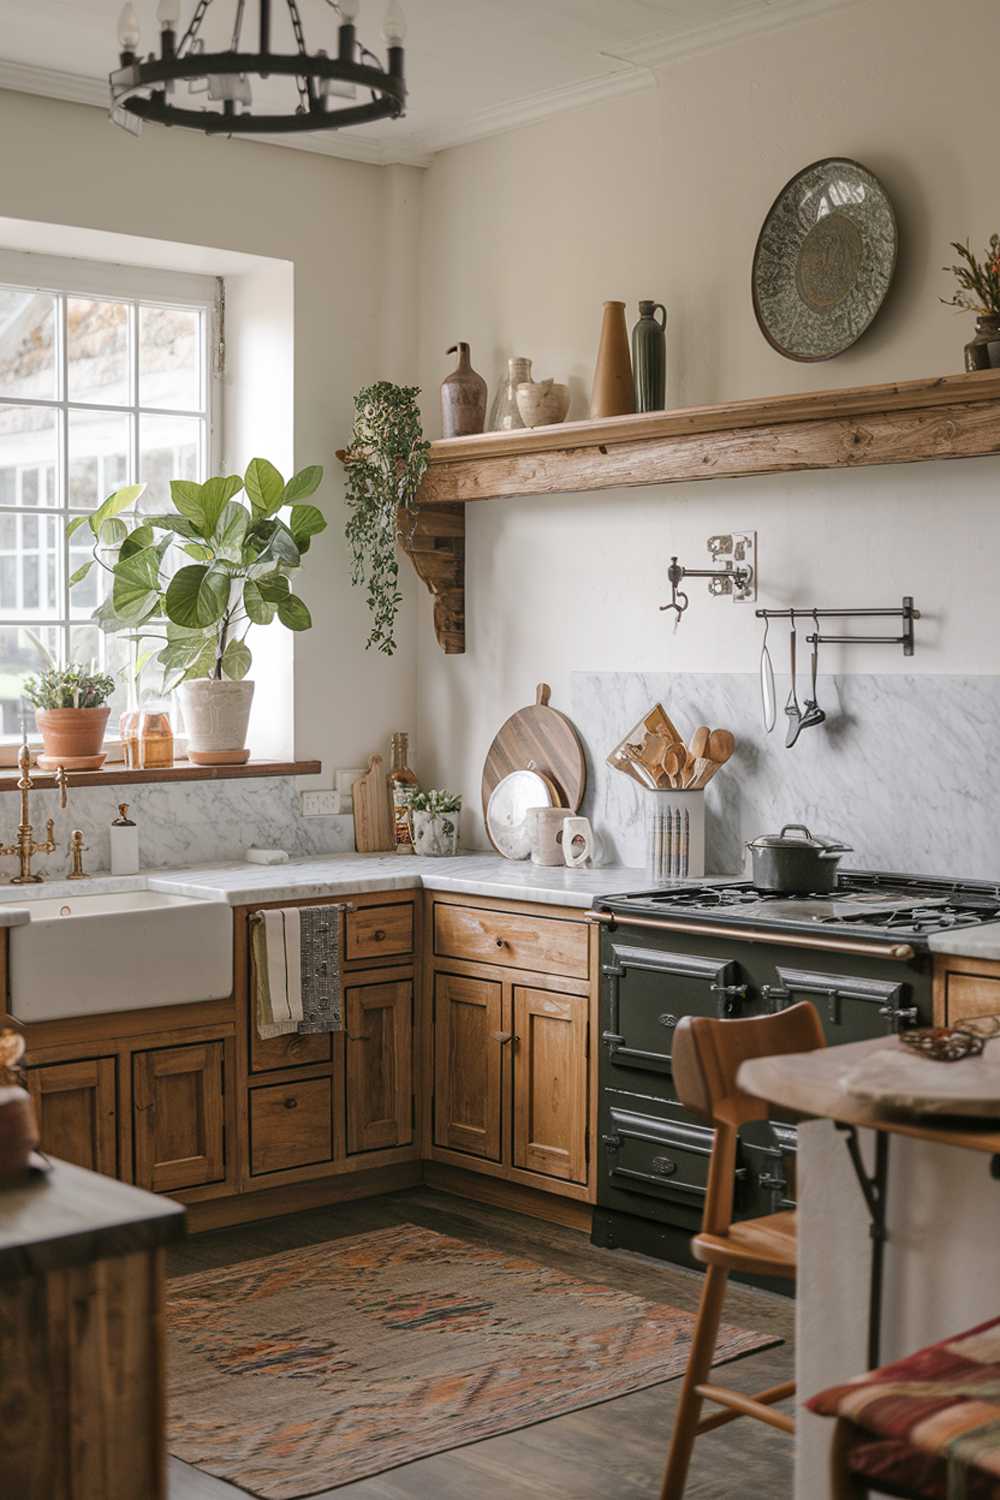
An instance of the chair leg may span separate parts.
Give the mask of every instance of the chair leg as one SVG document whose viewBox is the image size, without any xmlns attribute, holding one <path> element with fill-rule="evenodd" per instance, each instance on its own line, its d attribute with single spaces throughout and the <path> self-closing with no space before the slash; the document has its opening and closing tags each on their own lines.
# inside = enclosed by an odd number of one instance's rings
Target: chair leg
<svg viewBox="0 0 1000 1500">
<path fill-rule="evenodd" d="M 682 1500 L 691 1456 L 702 1406 L 702 1399 L 695 1388 L 704 1382 L 712 1366 L 729 1272 L 722 1267 L 712 1266 L 706 1271 L 692 1347 L 675 1418 L 673 1434 L 661 1491 L 661 1500 Z"/>
</svg>

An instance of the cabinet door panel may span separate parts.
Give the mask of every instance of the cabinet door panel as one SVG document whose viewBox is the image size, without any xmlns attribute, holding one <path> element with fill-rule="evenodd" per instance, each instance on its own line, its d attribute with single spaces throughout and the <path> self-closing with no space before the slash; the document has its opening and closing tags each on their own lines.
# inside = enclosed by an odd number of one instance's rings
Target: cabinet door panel
<svg viewBox="0 0 1000 1500">
<path fill-rule="evenodd" d="M 412 983 L 402 982 L 349 987 L 346 992 L 347 1036 L 346 1069 L 347 1119 L 347 1150 L 349 1154 L 404 1145 L 413 1139 L 412 1073 Z"/>
<path fill-rule="evenodd" d="M 412 903 L 402 903 L 398 905 L 384 905 L 365 908 L 348 914 L 346 930 L 346 958 L 351 961 L 406 955 L 414 950 L 414 908 Z"/>
<path fill-rule="evenodd" d="M 965 1020 L 1000 1013 L 1000 977 L 970 973 L 949 973 L 946 977 L 946 1001 L 947 1011 L 945 1024 L 953 1026 Z"/>
<path fill-rule="evenodd" d="M 134 1054 L 134 1128 L 136 1184 L 163 1193 L 221 1180 L 224 1176 L 223 1047 L 222 1041 L 155 1049 Z"/>
<path fill-rule="evenodd" d="M 117 1174 L 116 1116 L 116 1061 L 113 1057 L 54 1064 L 28 1069 L 27 1086 L 35 1107 L 43 1149 L 50 1154 L 96 1172 L 113 1176 Z"/>
<path fill-rule="evenodd" d="M 435 980 L 435 1144 L 497 1162 L 501 1156 L 502 988 L 498 982 L 437 973 Z"/>
<path fill-rule="evenodd" d="M 588 1097 L 587 1070 L 588 1000 L 583 996 L 562 995 L 521 987 L 514 987 L 514 1166 L 569 1181 L 583 1183 L 587 1178 L 586 1131 Z"/>
<path fill-rule="evenodd" d="M 329 1162 L 333 1156 L 332 1108 L 333 1090 L 331 1078 L 318 1078 L 288 1084 L 257 1087 L 250 1090 L 250 1142 L 251 1176 Z"/>
</svg>

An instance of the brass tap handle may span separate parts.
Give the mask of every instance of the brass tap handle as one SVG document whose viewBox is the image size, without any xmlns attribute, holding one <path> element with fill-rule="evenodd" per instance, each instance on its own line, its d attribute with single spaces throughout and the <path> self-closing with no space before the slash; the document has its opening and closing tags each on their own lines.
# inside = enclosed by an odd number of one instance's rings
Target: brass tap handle
<svg viewBox="0 0 1000 1500">
<path fill-rule="evenodd" d="M 60 792 L 60 800 L 59 805 L 61 810 L 65 810 L 68 802 L 68 779 L 65 767 L 60 766 L 56 768 L 54 775 L 55 783 Z"/>
<path fill-rule="evenodd" d="M 83 855 L 88 849 L 84 842 L 84 832 L 78 829 L 72 832 L 69 844 L 69 851 L 72 863 L 72 867 L 68 878 L 74 880 L 87 878 L 87 873 L 83 867 Z"/>
</svg>

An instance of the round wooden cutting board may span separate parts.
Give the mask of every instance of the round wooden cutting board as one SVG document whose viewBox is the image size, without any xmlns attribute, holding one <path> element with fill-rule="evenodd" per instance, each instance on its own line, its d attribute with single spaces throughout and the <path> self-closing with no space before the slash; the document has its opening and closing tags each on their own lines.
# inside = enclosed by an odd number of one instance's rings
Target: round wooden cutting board
<svg viewBox="0 0 1000 1500">
<path fill-rule="evenodd" d="M 560 795 L 560 802 L 575 813 L 581 805 L 586 786 L 586 762 L 583 748 L 572 722 L 563 714 L 549 705 L 550 687 L 543 682 L 538 685 L 535 704 L 518 710 L 505 722 L 492 742 L 485 761 L 481 791 L 484 820 L 493 790 L 504 777 L 517 770 L 535 769 L 554 783 Z"/>
</svg>

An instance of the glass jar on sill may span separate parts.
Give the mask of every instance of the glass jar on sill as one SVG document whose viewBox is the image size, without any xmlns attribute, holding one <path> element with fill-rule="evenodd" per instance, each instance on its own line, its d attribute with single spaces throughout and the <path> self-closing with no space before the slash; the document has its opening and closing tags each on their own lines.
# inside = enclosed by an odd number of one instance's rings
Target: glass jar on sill
<svg viewBox="0 0 1000 1500">
<path fill-rule="evenodd" d="M 172 705 L 167 698 L 150 698 L 143 703 L 138 713 L 135 737 L 138 751 L 138 767 L 142 769 L 160 769 L 172 767 L 174 763 L 174 734 L 172 720 Z"/>
</svg>

